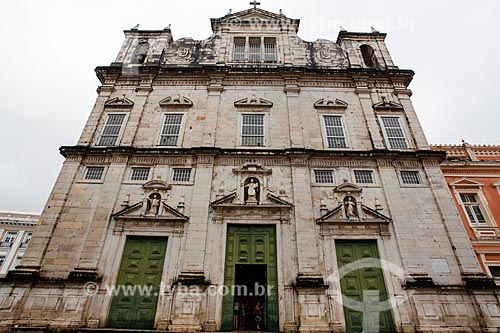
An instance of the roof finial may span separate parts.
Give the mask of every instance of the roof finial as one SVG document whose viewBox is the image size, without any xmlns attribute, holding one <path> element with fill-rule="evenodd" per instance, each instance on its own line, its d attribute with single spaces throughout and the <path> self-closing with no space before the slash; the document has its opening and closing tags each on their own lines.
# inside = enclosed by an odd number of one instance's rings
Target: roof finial
<svg viewBox="0 0 500 333">
<path fill-rule="evenodd" d="M 250 2 L 250 5 L 253 5 L 255 10 L 256 8 L 257 10 L 257 6 L 260 5 L 261 5 L 261 3 L 256 1 L 257 0 L 252 0 L 254 1 Z"/>
</svg>

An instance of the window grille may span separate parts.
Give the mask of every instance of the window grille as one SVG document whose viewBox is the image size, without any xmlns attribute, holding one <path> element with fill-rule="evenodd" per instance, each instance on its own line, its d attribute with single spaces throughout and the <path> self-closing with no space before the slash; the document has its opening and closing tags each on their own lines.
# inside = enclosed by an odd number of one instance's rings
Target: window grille
<svg viewBox="0 0 500 333">
<path fill-rule="evenodd" d="M 389 143 L 391 149 L 409 149 L 406 137 L 401 125 L 399 118 L 395 117 L 382 117 L 382 120 Z"/>
<path fill-rule="evenodd" d="M 189 168 L 174 168 L 173 170 L 172 181 L 183 182 L 189 182 L 191 177 L 191 169 Z"/>
<path fill-rule="evenodd" d="M 241 143 L 244 146 L 264 146 L 264 115 L 255 115 L 242 115 L 242 123 L 241 134 L 242 138 Z"/>
<path fill-rule="evenodd" d="M 422 180 L 419 171 L 401 171 L 401 174 L 402 182 L 405 184 L 413 185 L 418 184 L 422 184 Z"/>
<path fill-rule="evenodd" d="M 85 178 L 87 180 L 100 180 L 102 177 L 104 171 L 104 167 L 88 167 L 86 171 Z"/>
<path fill-rule="evenodd" d="M 333 184 L 334 182 L 333 170 L 316 170 L 314 171 L 315 175 L 315 181 L 316 183 L 329 184 Z"/>
<path fill-rule="evenodd" d="M 161 135 L 160 142 L 160 146 L 177 146 L 182 122 L 183 114 L 166 114 L 165 117 Z"/>
<path fill-rule="evenodd" d="M 343 124 L 341 116 L 324 116 L 325 127 L 328 144 L 328 148 L 346 148 L 347 146 Z"/>
<path fill-rule="evenodd" d="M 374 182 L 373 172 L 368 170 L 355 170 L 354 172 L 356 183 L 361 184 L 373 184 Z"/>
<path fill-rule="evenodd" d="M 132 168 L 131 177 L 129 178 L 133 181 L 143 181 L 148 180 L 149 176 L 150 168 Z"/>
</svg>

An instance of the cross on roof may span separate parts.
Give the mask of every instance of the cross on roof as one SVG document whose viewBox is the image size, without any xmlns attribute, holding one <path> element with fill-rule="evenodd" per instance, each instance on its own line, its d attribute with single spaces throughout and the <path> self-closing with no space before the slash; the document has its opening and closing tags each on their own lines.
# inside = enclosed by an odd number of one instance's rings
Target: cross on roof
<svg viewBox="0 0 500 333">
<path fill-rule="evenodd" d="M 261 3 L 256 1 L 256 0 L 251 1 L 253 2 L 249 2 L 251 3 L 249 4 L 254 6 L 254 9 L 256 9 L 258 5 L 261 5 Z"/>
</svg>

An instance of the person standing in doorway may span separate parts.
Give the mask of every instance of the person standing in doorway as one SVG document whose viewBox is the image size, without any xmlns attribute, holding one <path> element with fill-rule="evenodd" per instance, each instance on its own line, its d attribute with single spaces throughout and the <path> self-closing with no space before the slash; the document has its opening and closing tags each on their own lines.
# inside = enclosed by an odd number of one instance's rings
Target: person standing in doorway
<svg viewBox="0 0 500 333">
<path fill-rule="evenodd" d="M 253 314 L 256 325 L 257 330 L 260 330 L 261 328 L 262 316 L 262 307 L 260 301 L 258 301 L 255 306 L 254 309 Z"/>
<path fill-rule="evenodd" d="M 240 314 L 239 318 L 240 326 L 241 329 L 245 329 L 245 320 L 247 304 L 245 302 L 241 302 L 240 309 Z"/>
<path fill-rule="evenodd" d="M 237 300 L 235 300 L 233 307 L 233 326 L 236 331 L 239 327 L 240 306 L 240 302 Z"/>
</svg>

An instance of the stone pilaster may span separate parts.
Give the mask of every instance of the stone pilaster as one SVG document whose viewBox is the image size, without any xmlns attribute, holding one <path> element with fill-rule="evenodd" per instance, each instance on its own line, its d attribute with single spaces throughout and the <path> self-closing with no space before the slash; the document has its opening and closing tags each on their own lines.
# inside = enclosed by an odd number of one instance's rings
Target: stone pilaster
<svg viewBox="0 0 500 333">
<path fill-rule="evenodd" d="M 370 93 L 370 90 L 367 85 L 367 82 L 362 80 L 357 80 L 357 87 L 355 91 L 359 98 L 364 117 L 367 125 L 371 141 L 374 149 L 384 149 L 385 146 L 375 114 L 373 110 L 373 104 Z"/>
</svg>

